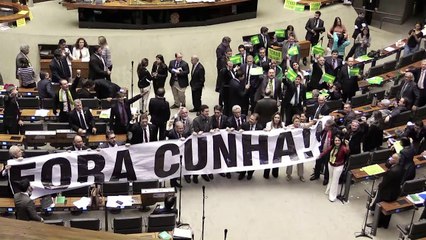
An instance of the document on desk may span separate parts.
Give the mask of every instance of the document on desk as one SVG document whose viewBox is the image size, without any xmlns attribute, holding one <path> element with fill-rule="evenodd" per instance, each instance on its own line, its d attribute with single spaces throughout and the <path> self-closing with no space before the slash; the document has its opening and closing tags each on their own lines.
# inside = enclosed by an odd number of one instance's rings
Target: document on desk
<svg viewBox="0 0 426 240">
<path fill-rule="evenodd" d="M 102 110 L 99 116 L 100 119 L 109 119 L 110 117 L 111 112 L 111 108 L 104 110 Z"/>
<path fill-rule="evenodd" d="M 38 109 L 36 110 L 34 115 L 40 117 L 46 117 L 48 115 L 49 111 L 50 110 L 44 109 Z"/>
<path fill-rule="evenodd" d="M 389 52 L 395 51 L 395 48 L 391 47 L 387 47 L 383 49 L 386 51 Z"/>
<path fill-rule="evenodd" d="M 180 238 L 185 239 L 192 239 L 192 233 L 190 229 L 185 229 L 175 228 L 173 231 L 173 236 L 174 240 L 175 238 L 182 239 Z"/>
<path fill-rule="evenodd" d="M 107 198 L 107 202 L 106 207 L 109 208 L 120 208 L 129 207 L 133 205 L 133 201 L 132 196 L 126 195 L 121 195 L 117 196 L 108 196 Z"/>
<path fill-rule="evenodd" d="M 414 194 L 412 194 L 408 195 L 407 198 L 410 201 L 414 204 L 423 204 L 426 198 L 426 191 L 423 192 Z"/>
<path fill-rule="evenodd" d="M 86 197 L 82 197 L 81 199 L 74 202 L 73 201 L 74 206 L 75 206 L 80 209 L 87 209 L 87 208 L 91 203 L 91 198 Z"/>
<path fill-rule="evenodd" d="M 372 165 L 361 168 L 363 169 L 360 169 L 364 171 L 369 175 L 371 176 L 374 175 L 380 174 L 386 171 L 383 168 L 377 164 Z"/>
</svg>

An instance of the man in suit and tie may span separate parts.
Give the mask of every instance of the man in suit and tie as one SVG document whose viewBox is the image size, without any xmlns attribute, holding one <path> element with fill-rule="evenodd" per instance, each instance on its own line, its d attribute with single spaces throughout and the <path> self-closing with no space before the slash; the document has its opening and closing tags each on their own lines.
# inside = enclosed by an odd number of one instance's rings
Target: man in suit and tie
<svg viewBox="0 0 426 240">
<path fill-rule="evenodd" d="M 423 60 L 421 63 L 421 68 L 418 68 L 412 71 L 412 72 L 415 77 L 415 81 L 417 85 L 419 92 L 418 105 L 415 106 L 419 107 L 424 106 L 426 103 L 426 60 Z"/>
<path fill-rule="evenodd" d="M 202 101 L 201 101 L 203 86 L 204 88 L 205 76 L 205 70 L 203 66 L 199 61 L 199 60 L 198 56 L 194 55 L 191 58 L 192 67 L 191 74 L 191 79 L 190 84 L 192 92 L 192 100 L 194 108 L 189 111 L 192 112 L 199 112 Z"/>
<path fill-rule="evenodd" d="M 87 150 L 88 148 L 86 147 L 82 137 L 80 135 L 76 135 L 73 140 L 73 145 L 65 150 L 72 151 L 78 151 Z"/>
<path fill-rule="evenodd" d="M 246 61 L 248 54 L 244 45 L 242 44 L 241 43 L 238 47 L 238 52 L 240 52 L 236 55 L 239 55 L 241 58 L 241 63 L 237 65 L 246 64 Z"/>
<path fill-rule="evenodd" d="M 170 107 L 173 109 L 178 108 L 181 106 L 185 107 L 186 103 L 185 96 L 185 92 L 186 88 L 189 84 L 188 80 L 189 68 L 188 64 L 182 59 L 183 55 L 180 53 L 175 53 L 175 60 L 171 60 L 168 67 L 170 74 L 171 72 L 170 84 L 172 91 L 174 99 L 174 104 Z"/>
<path fill-rule="evenodd" d="M 211 129 L 225 129 L 227 126 L 227 121 L 228 117 L 225 115 L 223 115 L 222 107 L 220 105 L 216 105 L 215 107 L 214 105 L 214 115 L 211 116 Z"/>
<path fill-rule="evenodd" d="M 312 46 L 314 46 L 318 43 L 321 33 L 325 31 L 324 24 L 324 20 L 320 19 L 321 13 L 320 11 L 316 11 L 313 18 L 309 18 L 305 26 L 305 28 L 307 32 L 305 38 L 308 41 L 310 41 Z M 303 64 L 306 65 L 307 61 L 305 57 L 303 60 Z M 311 61 L 312 63 L 312 58 Z"/>
<path fill-rule="evenodd" d="M 306 99 L 306 90 L 305 86 L 301 82 L 301 76 L 297 74 L 295 81 L 291 83 L 287 78 L 283 80 L 286 88 L 281 113 L 285 116 L 285 121 L 286 125 L 290 125 L 292 122 L 292 118 L 294 114 L 300 114 L 304 110 Z"/>
<path fill-rule="evenodd" d="M 258 114 L 259 115 L 259 119 L 258 121 L 260 125 L 264 128 L 266 127 L 266 123 L 270 121 L 274 113 L 278 112 L 278 107 L 277 100 L 271 98 L 271 91 L 272 90 L 268 89 L 265 91 L 265 95 L 264 98 L 258 101 L 254 110 L 254 112 Z"/>
<path fill-rule="evenodd" d="M 156 96 L 155 98 L 151 98 L 150 100 L 148 110 L 149 108 L 149 113 L 151 116 L 151 121 L 155 126 L 155 135 L 156 137 L 159 132 L 159 140 L 164 140 L 166 137 L 166 126 L 167 122 L 170 118 L 170 109 L 169 102 L 165 100 L 164 94 L 165 96 L 165 92 L 164 88 L 159 88 L 157 91 Z"/>
<path fill-rule="evenodd" d="M 340 83 L 342 90 L 342 98 L 343 102 L 346 102 L 347 100 L 351 101 L 352 97 L 355 96 L 356 91 L 359 89 L 358 84 L 359 74 L 355 75 L 351 74 L 351 71 L 354 67 L 354 58 L 350 57 L 352 58 L 348 58 L 347 64 L 344 65 L 341 69 L 336 78 L 339 83 Z"/>
<path fill-rule="evenodd" d="M 29 221 L 33 221 L 44 222 L 43 218 L 37 215 L 37 213 L 35 205 L 33 201 L 30 197 L 32 193 L 32 188 L 28 179 L 26 178 L 18 182 L 18 184 L 19 192 L 15 193 L 14 196 L 15 209 L 16 215 L 16 219 L 20 220 Z"/>
<path fill-rule="evenodd" d="M 295 63 L 293 62 L 299 63 L 301 54 L 300 50 L 300 46 L 296 41 L 295 36 L 292 34 L 291 33 L 288 37 L 288 39 L 283 42 L 282 51 L 283 60 L 282 61 L 282 67 L 283 69 L 289 67 L 287 62 L 289 59 L 291 63 Z M 298 54 L 291 56 L 288 54 L 288 50 L 292 48 L 292 47 L 296 47 L 298 50 Z"/>
<path fill-rule="evenodd" d="M 312 91 L 314 89 L 319 89 L 317 90 L 323 89 L 327 89 L 327 83 L 322 80 L 322 77 L 325 72 L 326 74 L 325 59 L 323 56 L 318 56 L 312 64 L 312 73 L 309 81 L 307 84 L 307 89 L 308 91 Z"/>
<path fill-rule="evenodd" d="M 175 125 L 177 121 L 181 121 L 183 123 L 184 127 L 184 134 L 188 134 L 188 137 L 192 132 L 192 119 L 188 116 L 189 112 L 187 108 L 185 107 L 181 107 L 179 111 L 176 115 L 177 115 L 174 120 L 173 125 Z"/>
<path fill-rule="evenodd" d="M 50 70 L 52 75 L 52 82 L 57 83 L 59 83 L 61 79 L 64 79 L 69 80 L 71 77 L 71 73 L 66 58 L 62 56 L 62 53 L 60 49 L 56 49 L 54 52 L 54 57 L 51 61 L 49 65 Z"/>
<path fill-rule="evenodd" d="M 136 123 L 131 127 L 130 132 L 128 135 L 128 142 L 131 144 L 147 143 L 155 141 L 157 141 L 157 136 L 155 136 L 154 128 L 155 128 L 152 124 L 148 123 L 148 118 L 147 114 L 141 114 L 140 117 L 140 123 Z"/>
<path fill-rule="evenodd" d="M 260 116 L 256 113 L 252 113 L 254 114 L 251 114 L 248 120 L 242 124 L 241 129 L 245 131 L 251 131 L 262 130 L 263 128 L 263 126 L 262 125 L 258 123 L 259 117 Z M 240 180 L 244 179 L 244 178 L 247 173 L 247 180 L 251 180 L 254 172 L 254 170 L 250 170 L 252 171 L 245 171 L 239 172 L 239 176 L 238 179 Z"/>
<path fill-rule="evenodd" d="M 78 135 L 83 136 L 84 136 L 89 133 L 96 134 L 97 129 L 95 127 L 95 121 L 89 109 L 84 109 L 82 103 L 80 99 L 77 99 L 74 101 L 75 107 L 69 114 L 69 121 L 71 128 L 72 129 L 77 132 Z"/>
<path fill-rule="evenodd" d="M 222 68 L 220 61 L 222 61 L 222 59 L 225 55 L 227 50 L 231 48 L 230 47 L 231 38 L 227 36 L 226 36 L 224 37 L 223 37 L 221 42 L 216 49 L 216 54 L 217 62 L 216 66 L 217 68 L 217 72 L 219 75 L 219 72 Z"/>
<path fill-rule="evenodd" d="M 330 111 L 329 107 L 326 104 L 326 100 L 324 96 L 320 95 L 321 96 L 318 96 L 317 102 L 314 107 L 315 111 L 313 116 L 309 116 L 312 117 L 314 119 L 318 119 L 321 117 L 319 116 L 324 116 L 329 115 Z"/>
<path fill-rule="evenodd" d="M 406 72 L 405 75 L 404 82 L 402 83 L 402 87 L 400 92 L 398 95 L 399 98 L 405 98 L 407 101 L 407 107 L 413 111 L 417 111 L 416 110 L 419 105 L 419 91 L 418 86 L 414 81 L 414 77 L 413 73 L 409 72 Z"/>
<path fill-rule="evenodd" d="M 260 48 L 264 47 L 262 48 L 268 49 L 271 45 L 271 40 L 268 33 L 269 29 L 267 27 L 263 26 L 262 26 L 260 30 L 260 34 L 257 35 L 259 39 L 259 44 L 255 45 L 255 53 L 259 53 Z M 266 54 L 267 56 L 267 53 Z"/>
<path fill-rule="evenodd" d="M 228 103 L 227 108 L 224 108 L 224 114 L 229 117 L 232 113 L 232 106 L 237 105 L 241 106 L 242 107 L 242 111 L 244 114 L 248 112 L 249 103 L 248 102 L 249 96 L 248 98 L 249 85 L 245 83 L 245 77 L 240 68 L 239 70 L 237 70 L 235 74 L 233 72 L 232 75 L 234 76 L 230 81 L 227 95 L 229 96 L 228 99 Z"/>
<path fill-rule="evenodd" d="M 189 133 L 185 133 L 184 131 L 185 129 L 184 124 L 180 121 L 176 121 L 175 124 L 174 128 L 169 131 L 168 130 L 167 136 L 169 140 L 177 139 L 181 139 L 183 140 L 189 136 L 191 134 Z M 176 187 L 180 188 L 183 186 L 178 182 L 178 178 L 172 178 L 174 179 L 170 179 L 170 183 L 171 187 Z M 194 183 L 198 183 L 198 178 L 194 178 Z M 190 182 L 190 177 L 189 180 Z"/>
<path fill-rule="evenodd" d="M 269 69 L 266 76 L 264 76 L 261 84 L 259 88 L 258 89 L 255 99 L 256 102 L 260 100 L 263 96 L 268 89 L 270 92 L 270 97 L 278 101 L 281 97 L 282 92 L 281 81 L 282 80 L 277 79 L 275 73 L 274 69 Z"/>
<path fill-rule="evenodd" d="M 19 134 L 20 128 L 20 127 L 24 125 L 24 123 L 21 119 L 21 111 L 19 107 L 18 100 L 18 91 L 15 85 L 6 85 L 6 89 L 7 95 L 4 96 L 4 119 L 3 123 L 4 127 L 4 132 L 7 134 Z"/>
<path fill-rule="evenodd" d="M 270 66 L 270 61 L 266 55 L 266 49 L 263 47 L 262 46 L 259 50 L 259 55 L 258 53 L 259 61 L 258 65 L 261 67 L 262 67 L 264 73 L 266 73 L 268 70 Z"/>
<path fill-rule="evenodd" d="M 380 0 L 363 0 L 363 8 L 367 10 L 376 11 L 377 11 L 380 4 Z M 366 11 L 365 16 L 366 21 L 368 25 L 371 25 L 372 19 L 373 18 L 373 14 L 372 12 Z"/>
<path fill-rule="evenodd" d="M 246 122 L 246 116 L 242 114 L 241 113 L 241 107 L 238 105 L 236 105 L 232 107 L 232 111 L 233 115 L 228 118 L 228 126 L 229 128 L 233 128 L 235 130 L 240 130 L 242 126 L 243 123 Z"/>
<path fill-rule="evenodd" d="M 132 119 L 132 115 L 130 106 L 135 102 L 139 100 L 142 96 L 143 95 L 139 94 L 130 99 L 125 99 L 125 93 L 121 91 L 117 93 L 117 101 L 116 103 L 112 105 L 110 115 L 109 125 L 111 130 L 118 134 L 125 134 L 127 133 L 129 124 Z"/>
<path fill-rule="evenodd" d="M 61 80 L 60 81 L 60 88 L 58 92 L 55 96 L 53 103 L 53 114 L 57 114 L 58 107 L 60 111 L 58 117 L 59 122 L 69 122 L 68 114 L 74 109 L 75 105 L 74 101 L 75 97 L 75 91 L 73 91 L 69 87 L 68 81 L 64 79 L 63 79 Z"/>
<path fill-rule="evenodd" d="M 245 102 L 248 102 L 247 106 L 250 105 L 250 110 L 253 112 L 256 102 L 256 96 L 257 90 L 260 85 L 260 79 L 259 75 L 252 75 L 251 73 L 251 69 L 255 68 L 259 67 L 258 66 L 254 64 L 253 56 L 249 55 L 247 58 L 247 64 L 241 65 L 241 67 L 240 68 L 245 77 L 244 79 L 244 83 L 241 83 L 246 86 L 248 85 L 246 92 L 247 92 Z M 246 110 L 244 107 L 244 111 Z"/>
<path fill-rule="evenodd" d="M 52 86 L 51 80 L 49 76 L 49 73 L 41 71 L 40 74 L 40 80 L 37 84 L 37 88 L 39 97 L 41 100 L 47 98 L 53 98 L 55 94 L 53 91 Z"/>
<path fill-rule="evenodd" d="M 111 72 L 107 67 L 103 58 L 102 57 L 102 47 L 96 44 L 94 54 L 93 53 L 90 57 L 89 66 L 89 79 L 95 80 L 100 79 L 110 79 L 110 76 Z"/>
<path fill-rule="evenodd" d="M 125 143 L 120 141 L 118 141 L 116 140 L 116 136 L 113 130 L 106 132 L 106 142 L 101 143 L 99 147 L 102 148 L 108 148 L 120 146 L 125 145 Z"/>
<path fill-rule="evenodd" d="M 339 57 L 338 59 L 338 52 L 337 50 L 333 50 L 331 54 L 331 56 L 325 57 L 325 72 L 331 75 L 336 76 L 337 76 L 338 73 L 340 68 L 342 67 L 342 61 Z"/>
</svg>

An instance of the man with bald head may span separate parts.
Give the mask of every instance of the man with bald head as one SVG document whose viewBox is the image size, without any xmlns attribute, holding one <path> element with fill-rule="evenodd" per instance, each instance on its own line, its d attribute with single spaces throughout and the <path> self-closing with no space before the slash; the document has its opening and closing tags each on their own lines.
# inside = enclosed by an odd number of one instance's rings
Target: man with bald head
<svg viewBox="0 0 426 240">
<path fill-rule="evenodd" d="M 199 60 L 198 56 L 194 55 L 191 58 L 192 67 L 191 74 L 191 79 L 190 84 L 192 92 L 192 101 L 194 108 L 189 111 L 192 112 L 198 112 L 200 111 L 202 92 L 204 86 L 205 78 L 205 70 L 203 66 L 199 61 Z"/>
<path fill-rule="evenodd" d="M 85 145 L 82 137 L 78 135 L 76 135 L 73 140 L 73 144 L 72 147 L 71 147 L 66 150 L 73 151 L 78 151 L 87 150 L 87 147 Z"/>
<path fill-rule="evenodd" d="M 173 109 L 178 108 L 181 106 L 185 106 L 186 102 L 185 97 L 185 92 L 186 88 L 189 84 L 188 80 L 189 68 L 188 64 L 181 58 L 183 57 L 182 53 L 175 53 L 175 60 L 171 60 L 168 67 L 170 74 L 171 72 L 170 84 L 172 91 L 174 99 L 174 104 L 170 107 Z"/>
<path fill-rule="evenodd" d="M 354 67 L 354 58 L 350 57 L 352 58 L 348 58 L 348 60 L 346 64 L 341 68 L 339 73 L 338 74 L 336 79 L 340 84 L 342 88 L 342 98 L 343 102 L 350 101 L 355 94 L 358 89 L 359 89 L 358 84 L 358 79 L 360 74 L 354 75 L 350 73 L 351 71 Z"/>
<path fill-rule="evenodd" d="M 29 48 L 30 49 L 28 44 L 24 44 L 20 46 L 20 52 L 17 54 L 16 59 L 16 79 L 19 79 L 18 73 L 18 69 L 20 65 L 21 59 L 27 59 L 31 67 L 31 63 L 30 60 L 28 56 L 29 52 Z"/>
<path fill-rule="evenodd" d="M 404 82 L 402 83 L 402 87 L 399 94 L 398 93 L 398 98 L 405 98 L 407 101 L 407 105 L 408 109 L 415 111 L 419 105 L 419 100 L 420 102 L 419 95 L 419 90 L 417 85 L 414 81 L 414 76 L 412 72 L 407 72 L 405 73 Z"/>
<path fill-rule="evenodd" d="M 318 98 L 317 102 L 315 105 L 315 112 L 313 116 L 310 116 L 314 119 L 319 119 L 320 115 L 321 116 L 329 115 L 330 111 L 329 107 L 325 104 L 326 102 L 326 100 L 324 96 L 320 95 Z"/>
<path fill-rule="evenodd" d="M 419 92 L 418 105 L 415 106 L 419 107 L 424 106 L 426 103 L 426 59 L 421 61 L 421 67 L 413 70 L 412 72 L 415 78 L 414 81 L 416 82 Z"/>
</svg>

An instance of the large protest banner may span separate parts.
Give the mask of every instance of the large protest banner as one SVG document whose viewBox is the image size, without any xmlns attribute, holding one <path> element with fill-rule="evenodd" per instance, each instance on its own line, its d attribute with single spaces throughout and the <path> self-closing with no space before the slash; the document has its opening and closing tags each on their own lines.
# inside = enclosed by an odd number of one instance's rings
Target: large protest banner
<svg viewBox="0 0 426 240">
<path fill-rule="evenodd" d="M 9 159 L 8 164 L 12 166 L 9 172 L 9 181 L 13 184 L 23 178 L 29 178 L 34 189 L 32 197 L 36 198 L 45 195 L 81 187 L 96 182 L 101 183 L 107 181 L 132 181 L 150 179 L 160 179 L 164 180 L 180 176 L 180 159 L 182 159 L 182 175 L 193 174 L 204 174 L 253 170 L 287 166 L 314 160 L 319 154 L 319 143 L 316 137 L 316 132 L 322 128 L 327 117 L 323 119 L 309 129 L 278 129 L 270 131 L 249 131 L 241 132 L 224 130 L 197 135 L 193 135 L 184 140 L 172 140 L 86 151 L 58 153 L 24 159 L 20 161 Z"/>
</svg>

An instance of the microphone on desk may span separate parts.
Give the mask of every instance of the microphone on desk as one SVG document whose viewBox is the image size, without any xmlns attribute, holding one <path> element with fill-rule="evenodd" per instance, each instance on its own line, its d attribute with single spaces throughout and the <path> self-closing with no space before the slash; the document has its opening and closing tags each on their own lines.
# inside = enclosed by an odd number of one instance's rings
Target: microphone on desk
<svg viewBox="0 0 426 240">
<path fill-rule="evenodd" d="M 227 238 L 228 229 L 224 229 L 224 240 L 228 239 Z"/>
</svg>

